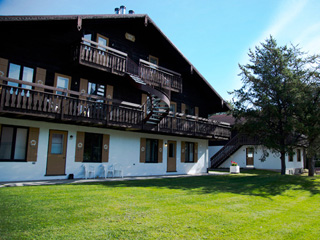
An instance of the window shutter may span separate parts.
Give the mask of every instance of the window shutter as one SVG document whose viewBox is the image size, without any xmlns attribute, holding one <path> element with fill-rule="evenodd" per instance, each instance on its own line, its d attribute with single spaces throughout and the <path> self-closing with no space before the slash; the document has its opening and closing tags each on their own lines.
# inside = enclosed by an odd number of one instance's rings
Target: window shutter
<svg viewBox="0 0 320 240">
<path fill-rule="evenodd" d="M 75 161 L 76 162 L 83 162 L 84 145 L 85 133 L 83 132 L 77 132 L 76 146 Z"/>
<path fill-rule="evenodd" d="M 195 107 L 195 116 L 198 117 L 199 117 L 199 107 Z"/>
<path fill-rule="evenodd" d="M 185 162 L 185 143 L 183 140 L 181 143 L 181 162 Z"/>
<path fill-rule="evenodd" d="M 103 137 L 102 155 L 102 162 L 108 162 L 109 156 L 109 151 L 110 143 L 109 145 L 110 136 L 108 134 L 104 134 Z"/>
<path fill-rule="evenodd" d="M 3 72 L 3 76 L 6 77 L 7 75 L 8 64 L 8 60 L 3 58 L 0 58 L 0 71 Z M 2 83 L 2 80 L 0 80 L 0 83 Z"/>
<path fill-rule="evenodd" d="M 37 152 L 38 148 L 39 132 L 39 128 L 34 128 L 30 127 L 29 130 L 27 154 L 27 161 L 31 161 L 33 162 L 37 161 Z"/>
<path fill-rule="evenodd" d="M 158 163 L 162 163 L 163 161 L 163 140 L 159 140 L 158 143 Z"/>
<path fill-rule="evenodd" d="M 79 91 L 81 95 L 81 93 L 83 94 L 87 94 L 88 92 L 88 80 L 86 79 L 80 78 L 80 84 Z M 87 98 L 84 96 L 80 95 L 79 97 L 80 99 L 84 100 Z"/>
<path fill-rule="evenodd" d="M 113 95 L 114 87 L 111 85 L 107 85 L 106 96 L 107 99 L 113 99 Z"/>
<path fill-rule="evenodd" d="M 43 85 L 45 85 L 46 79 L 46 69 L 41 68 L 37 68 L 36 70 L 35 83 Z M 35 90 L 40 91 L 44 91 L 44 89 L 40 87 L 35 87 Z"/>
<path fill-rule="evenodd" d="M 145 163 L 146 157 L 146 138 L 141 138 L 140 141 L 140 163 Z"/>
<path fill-rule="evenodd" d="M 195 157 L 194 162 L 198 162 L 198 143 L 194 143 L 194 154 L 195 152 L 194 157 Z"/>
<path fill-rule="evenodd" d="M 181 113 L 185 114 L 186 106 L 183 102 L 181 105 Z"/>
</svg>

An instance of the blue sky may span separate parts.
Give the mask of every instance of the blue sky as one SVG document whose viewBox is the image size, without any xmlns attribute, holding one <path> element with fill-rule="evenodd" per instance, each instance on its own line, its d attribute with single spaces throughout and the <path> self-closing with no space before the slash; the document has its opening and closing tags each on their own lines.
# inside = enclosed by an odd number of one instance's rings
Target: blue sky
<svg viewBox="0 0 320 240">
<path fill-rule="evenodd" d="M 0 15 L 48 15 L 63 14 L 110 14 L 114 12 L 114 8 L 124 4 L 128 10 L 132 9 L 138 14 L 148 14 L 157 25 L 186 57 L 200 72 L 225 100 L 229 100 L 233 97 L 226 92 L 240 88 L 242 84 L 240 80 L 238 63 L 243 64 L 248 62 L 247 55 L 249 48 L 253 48 L 271 35 L 277 40 L 280 45 L 293 44 L 299 44 L 303 51 L 307 51 L 311 54 L 320 53 L 320 0 L 182 0 L 71 0 L 0 0 Z"/>
</svg>

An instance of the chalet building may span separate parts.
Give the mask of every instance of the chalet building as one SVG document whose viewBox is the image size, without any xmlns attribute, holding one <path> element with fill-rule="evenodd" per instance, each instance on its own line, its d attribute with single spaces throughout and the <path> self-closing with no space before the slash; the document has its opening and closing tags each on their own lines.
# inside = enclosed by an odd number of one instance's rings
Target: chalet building
<svg viewBox="0 0 320 240">
<path fill-rule="evenodd" d="M 0 52 L 0 181 L 37 180 L 94 177 L 134 176 L 176 174 L 193 174 L 206 172 L 210 165 L 208 149 L 209 140 L 222 140 L 230 138 L 230 125 L 207 119 L 208 115 L 218 112 L 226 111 L 230 108 L 213 88 L 161 31 L 147 15 L 133 14 L 110 14 L 104 15 L 25 16 L 0 16 L 1 41 Z"/>
<path fill-rule="evenodd" d="M 280 156 L 274 153 L 259 143 L 258 137 L 249 137 L 243 134 L 238 133 L 234 128 L 232 131 L 230 140 L 214 141 L 209 141 L 209 150 L 210 168 L 229 168 L 232 161 L 237 163 L 241 168 L 250 168 L 270 170 L 281 171 L 281 165 Z M 285 158 L 286 164 L 286 174 L 292 174 L 301 173 L 305 167 L 306 160 L 305 143 L 298 146 L 294 149 L 294 154 L 287 154 Z M 231 115 L 223 114 L 215 115 L 210 117 L 211 120 L 228 123 L 231 127 L 235 125 L 235 120 Z M 262 162 L 261 160 L 266 150 L 267 156 Z"/>
</svg>

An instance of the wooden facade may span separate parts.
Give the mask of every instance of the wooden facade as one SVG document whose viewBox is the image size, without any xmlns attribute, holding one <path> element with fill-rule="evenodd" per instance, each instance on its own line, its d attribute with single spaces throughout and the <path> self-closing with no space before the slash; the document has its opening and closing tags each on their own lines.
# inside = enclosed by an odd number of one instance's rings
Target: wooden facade
<svg viewBox="0 0 320 240">
<path fill-rule="evenodd" d="M 107 15 L 92 16 L 85 15 L 81 16 L 56 16 L 0 17 L 0 26 L 4 35 L 0 53 L 0 116 L 60 122 L 126 130 L 211 139 L 227 139 L 231 136 L 229 125 L 206 119 L 209 114 L 228 110 L 228 106 L 214 90 L 157 27 L 147 15 L 127 15 L 123 16 Z M 19 77 L 10 77 L 10 64 L 15 64 L 21 68 L 33 69 L 32 81 L 25 81 L 22 71 Z M 100 86 L 102 94 L 91 94 L 88 84 L 94 85 L 96 89 Z M 99 43 L 101 36 L 108 40 L 106 44 Z M 175 103 L 174 107 L 170 109 L 170 103 Z M 65 89 L 60 86 L 66 82 Z M 26 37 L 21 42 L 21 36 Z M 152 59 L 157 60 L 155 65 Z"/>
</svg>

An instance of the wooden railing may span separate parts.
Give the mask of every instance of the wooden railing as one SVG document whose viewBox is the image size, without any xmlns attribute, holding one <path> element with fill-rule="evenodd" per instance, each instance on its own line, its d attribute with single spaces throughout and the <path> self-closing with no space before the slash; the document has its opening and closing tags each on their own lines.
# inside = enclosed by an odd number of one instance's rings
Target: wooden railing
<svg viewBox="0 0 320 240">
<path fill-rule="evenodd" d="M 177 92 L 182 92 L 182 79 L 180 74 L 171 70 L 156 65 L 141 59 L 140 58 L 139 65 L 129 58 L 127 54 L 113 48 L 82 38 L 82 42 L 80 43 L 79 54 L 79 61 L 81 64 L 96 68 L 101 70 L 119 74 L 129 73 L 138 76 L 147 84 L 152 86 L 166 89 Z"/>
<path fill-rule="evenodd" d="M 127 54 L 117 50 L 86 39 L 82 38 L 83 43 L 80 43 L 80 57 L 79 59 L 80 63 L 85 64 L 90 66 L 94 65 L 94 66 L 103 70 L 106 70 L 110 72 L 119 73 L 125 73 L 127 70 Z"/>
<path fill-rule="evenodd" d="M 147 84 L 158 87 L 172 90 L 178 92 L 182 92 L 182 79 L 180 74 L 171 70 L 164 68 L 146 61 L 140 59 L 140 73 L 139 75 L 142 80 L 144 80 Z"/>
<path fill-rule="evenodd" d="M 211 158 L 211 168 L 216 168 L 220 165 L 229 157 L 242 146 L 245 145 L 254 145 L 259 143 L 259 142 L 258 138 L 254 137 L 250 137 L 246 135 L 240 134 L 239 134 L 234 137 L 222 148 L 213 156 Z"/>
<path fill-rule="evenodd" d="M 114 125 L 121 127 L 136 127 L 141 125 L 144 115 L 141 107 L 126 106 L 119 101 L 107 99 L 92 95 L 82 94 L 78 92 L 62 89 L 52 87 L 38 84 L 30 83 L 18 80 L 0 77 L 0 79 L 16 83 L 32 86 L 43 91 L 11 86 L 1 83 L 0 86 L 0 112 L 5 113 L 12 113 L 65 121 L 70 120 L 78 122 L 87 122 L 91 124 Z M 93 100 L 85 100 L 75 97 L 70 97 L 71 94 L 80 97 L 88 97 Z M 64 95 L 55 94 L 56 91 L 62 92 Z"/>
<path fill-rule="evenodd" d="M 159 127 L 160 131 L 168 132 L 175 134 L 181 134 L 193 136 L 200 136 L 208 138 L 219 139 L 229 139 L 231 134 L 230 129 L 230 125 L 226 125 L 206 119 L 197 118 L 189 119 L 185 117 L 180 117 L 169 115 L 161 121 Z"/>
<path fill-rule="evenodd" d="M 69 90 L 57 88 L 40 84 L 32 83 L 0 76 L 0 114 L 18 117 L 24 117 L 28 116 L 31 119 L 37 119 L 66 122 L 79 123 L 104 127 L 129 128 L 142 131 L 148 131 L 189 136 L 195 136 L 210 139 L 214 138 L 225 139 L 230 137 L 230 127 L 222 124 L 205 119 L 194 118 L 190 119 L 183 116 L 168 116 L 163 119 L 160 124 L 152 129 L 144 124 L 145 114 L 145 107 L 135 104 L 125 102 L 113 99 L 113 100 Z M 25 88 L 7 85 L 8 81 L 17 85 L 25 86 Z M 59 92 L 63 94 L 55 94 Z"/>
</svg>

